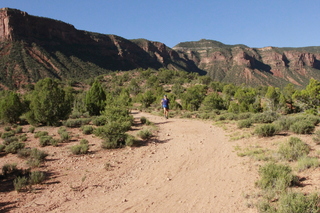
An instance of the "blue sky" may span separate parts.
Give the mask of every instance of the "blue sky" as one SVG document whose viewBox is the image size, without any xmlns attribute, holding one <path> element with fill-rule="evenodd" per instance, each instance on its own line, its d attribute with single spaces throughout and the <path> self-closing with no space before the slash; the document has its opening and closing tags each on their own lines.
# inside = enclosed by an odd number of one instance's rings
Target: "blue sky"
<svg viewBox="0 0 320 213">
<path fill-rule="evenodd" d="M 207 39 L 219 41 L 226 44 L 244 44 L 250 47 L 264 47 L 268 46 L 283 47 L 293 47 L 320 46 L 320 1 L 316 0 L 199 0 L 96 0 L 90 1 L 86 0 L 0 0 L 0 8 L 7 7 L 18 9 L 26 12 L 32 15 L 46 17 L 59 20 L 74 25 L 77 29 L 107 34 L 114 34 L 129 39 L 143 38 L 164 43 L 171 48 L 180 42 L 191 41 L 197 41 L 201 39 Z"/>
</svg>

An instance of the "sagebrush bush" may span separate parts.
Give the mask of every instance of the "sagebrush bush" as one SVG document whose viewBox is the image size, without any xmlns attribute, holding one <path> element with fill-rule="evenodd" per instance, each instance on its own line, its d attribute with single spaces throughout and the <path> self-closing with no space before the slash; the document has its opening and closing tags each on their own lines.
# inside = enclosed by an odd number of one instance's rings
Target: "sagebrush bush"
<svg viewBox="0 0 320 213">
<path fill-rule="evenodd" d="M 82 126 L 82 125 L 86 125 L 90 123 L 91 122 L 91 118 L 80 118 L 76 119 L 69 119 L 63 122 L 63 125 L 71 128 L 78 128 Z"/>
<path fill-rule="evenodd" d="M 310 149 L 308 145 L 301 140 L 300 138 L 294 137 L 290 137 L 289 140 L 281 144 L 280 144 L 278 152 L 281 156 L 283 158 L 290 161 L 296 160 L 301 157 L 309 154 Z"/>
<path fill-rule="evenodd" d="M 255 123 L 271 123 L 275 121 L 279 118 L 279 114 L 278 114 L 275 112 L 271 112 L 267 111 L 269 112 L 258 113 L 253 115 L 255 116 L 252 117 L 252 121 Z"/>
<path fill-rule="evenodd" d="M 61 142 L 67 142 L 71 140 L 71 135 L 67 132 L 63 132 L 60 134 L 60 138 Z"/>
<path fill-rule="evenodd" d="M 72 153 L 76 155 L 85 154 L 87 154 L 89 150 L 89 145 L 87 144 L 80 144 L 76 145 L 70 147 Z"/>
<path fill-rule="evenodd" d="M 297 134 L 310 134 L 314 131 L 315 127 L 314 124 L 308 121 L 298 121 L 300 122 L 296 122 L 290 126 L 290 131 L 291 131 Z"/>
<path fill-rule="evenodd" d="M 270 137 L 275 135 L 277 131 L 277 129 L 275 125 L 273 124 L 263 124 L 261 125 L 256 127 L 254 131 L 254 134 L 258 135 L 260 137 Z"/>
<path fill-rule="evenodd" d="M 36 128 L 32 126 L 28 128 L 30 129 L 28 130 L 30 133 L 34 133 L 35 129 Z"/>
<path fill-rule="evenodd" d="M 26 134 L 22 134 L 24 135 L 19 136 L 20 140 L 24 142 L 24 141 L 28 141 L 26 140 L 28 139 Z"/>
<path fill-rule="evenodd" d="M 147 118 L 143 116 L 140 118 L 140 120 L 141 124 L 145 124 L 147 120 Z"/>
<path fill-rule="evenodd" d="M 151 131 L 147 129 L 143 130 L 140 130 L 137 135 L 143 140 L 147 140 L 151 138 L 153 135 Z"/>
<path fill-rule="evenodd" d="M 0 152 L 4 151 L 5 145 L 1 144 L 0 145 Z"/>
<path fill-rule="evenodd" d="M 9 137 L 5 138 L 3 144 L 5 145 L 9 145 L 11 143 L 20 141 L 18 140 L 20 139 L 16 136 L 11 136 L 13 137 Z"/>
<path fill-rule="evenodd" d="M 28 186 L 28 179 L 24 176 L 21 177 L 19 176 L 15 178 L 13 182 L 14 185 L 14 189 L 18 192 L 20 192 L 26 190 Z"/>
<path fill-rule="evenodd" d="M 89 141 L 85 139 L 81 139 L 80 142 L 81 146 L 83 144 L 89 144 Z"/>
<path fill-rule="evenodd" d="M 102 126 L 106 124 L 107 122 L 107 117 L 105 116 L 99 116 L 95 117 L 92 121 L 92 124 L 96 126 Z"/>
<path fill-rule="evenodd" d="M 261 189 L 268 190 L 284 191 L 286 189 L 290 186 L 294 185 L 294 184 L 298 183 L 298 177 L 292 174 L 292 171 L 290 167 L 285 165 L 280 164 L 276 164 L 272 162 L 266 164 L 259 169 L 259 173 L 261 177 L 256 183 Z"/>
<path fill-rule="evenodd" d="M 67 128 L 65 126 L 61 126 L 60 128 L 59 126 L 58 133 L 60 135 L 64 133 L 67 132 Z"/>
<path fill-rule="evenodd" d="M 18 126 L 15 130 L 15 133 L 19 134 L 17 133 L 22 133 L 23 131 L 23 127 L 22 126 Z"/>
<path fill-rule="evenodd" d="M 248 128 L 252 126 L 252 120 L 250 119 L 247 119 L 243 120 L 239 120 L 237 123 L 237 127 L 240 129 L 244 128 Z"/>
<path fill-rule="evenodd" d="M 4 139 L 15 136 L 15 132 L 13 131 L 7 131 L 9 132 L 5 132 L 1 134 L 1 138 Z"/>
<path fill-rule="evenodd" d="M 5 131 L 10 131 L 11 129 L 11 127 L 9 126 L 7 126 L 5 127 L 4 128 Z"/>
<path fill-rule="evenodd" d="M 120 136 L 122 137 L 124 133 L 130 129 L 132 123 L 128 122 L 115 121 L 108 123 L 101 127 L 94 129 L 93 133 L 97 136 L 103 138 L 111 138 Z"/>
<path fill-rule="evenodd" d="M 35 138 L 39 138 L 43 136 L 47 136 L 48 134 L 48 132 L 46 131 L 38 131 L 40 132 L 36 132 L 34 135 Z"/>
<path fill-rule="evenodd" d="M 318 145 L 320 144 L 320 130 L 318 130 L 314 133 L 314 137 L 312 138 L 314 142 Z"/>
<path fill-rule="evenodd" d="M 81 129 L 83 131 L 83 135 L 84 134 L 88 135 L 93 133 L 94 129 L 93 126 L 89 125 L 84 125 L 86 126 L 82 126 Z"/>
<path fill-rule="evenodd" d="M 45 159 L 48 155 L 47 153 L 41 150 L 36 149 L 38 148 L 33 148 L 32 150 L 31 148 L 30 154 L 27 161 L 27 164 L 32 167 L 38 167 L 43 163 Z"/>
<path fill-rule="evenodd" d="M 6 153 L 10 153 L 14 154 L 18 152 L 18 150 L 23 149 L 25 146 L 25 144 L 20 142 L 13 142 L 11 143 L 7 145 L 6 145 L 4 149 Z"/>
<path fill-rule="evenodd" d="M 51 145 L 53 146 L 57 146 L 58 144 L 58 140 L 54 139 L 52 136 L 48 136 L 48 135 L 46 136 L 41 136 L 39 139 L 39 145 L 42 147 Z"/>
<path fill-rule="evenodd" d="M 299 158 L 297 162 L 297 168 L 299 172 L 303 171 L 310 168 L 315 168 L 319 167 L 320 163 L 318 159 L 319 158 L 304 156 L 303 156 Z"/>
<path fill-rule="evenodd" d="M 18 170 L 17 168 L 17 164 L 15 163 L 11 164 L 4 164 L 2 167 L 2 175 L 6 176 L 16 172 Z"/>
<path fill-rule="evenodd" d="M 129 147 L 134 146 L 137 144 L 137 139 L 133 136 L 131 135 L 127 135 L 127 136 L 125 140 L 125 145 L 127 146 L 131 146 Z"/>
<path fill-rule="evenodd" d="M 29 182 L 31 185 L 38 184 L 42 183 L 45 179 L 45 175 L 44 172 L 38 171 L 34 171 L 32 172 L 31 173 L 29 178 Z"/>
<path fill-rule="evenodd" d="M 285 193 L 280 196 L 279 201 L 277 212 L 284 213 L 309 213 L 320 212 L 320 200 L 319 195 L 315 193 L 307 195 L 303 193 L 291 192 L 287 192 L 289 193 Z"/>
</svg>

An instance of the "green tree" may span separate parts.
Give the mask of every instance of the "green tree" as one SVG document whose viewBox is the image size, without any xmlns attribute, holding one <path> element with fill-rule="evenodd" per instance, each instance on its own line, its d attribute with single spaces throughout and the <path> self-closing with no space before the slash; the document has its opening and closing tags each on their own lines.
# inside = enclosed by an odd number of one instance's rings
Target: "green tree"
<svg viewBox="0 0 320 213">
<path fill-rule="evenodd" d="M 86 104 L 87 109 L 90 115 L 100 115 L 102 110 L 104 110 L 104 109 L 106 105 L 105 100 L 106 102 L 106 94 L 102 87 L 101 83 L 97 80 L 93 83 L 93 84 L 89 90 L 86 94 L 85 102 Z"/>
<path fill-rule="evenodd" d="M 184 109 L 188 109 L 189 110 L 194 111 L 198 110 L 200 106 L 206 95 L 207 90 L 207 86 L 203 85 L 194 85 L 196 86 L 189 87 L 183 95 L 182 100 L 182 105 Z"/>
<path fill-rule="evenodd" d="M 156 99 L 156 97 L 154 96 L 152 91 L 151 90 L 147 90 L 144 94 L 141 95 L 140 100 L 142 104 L 143 107 L 146 108 L 150 106 Z"/>
<path fill-rule="evenodd" d="M 305 90 L 297 91 L 294 93 L 293 98 L 299 104 L 301 108 L 305 110 L 312 109 L 317 109 L 320 105 L 320 82 L 314 79 L 310 79 L 310 81 Z"/>
<path fill-rule="evenodd" d="M 266 94 L 265 97 L 266 102 L 265 111 L 271 110 L 272 111 L 276 111 L 277 107 L 278 107 L 279 101 L 280 96 L 279 89 L 272 86 L 269 86 Z"/>
<path fill-rule="evenodd" d="M 56 125 L 59 121 L 67 118 L 71 111 L 70 97 L 66 97 L 66 92 L 59 86 L 58 82 L 53 80 L 49 78 L 46 78 L 41 80 L 36 83 L 35 88 L 31 96 L 30 104 L 29 121 L 34 122 L 40 123 L 48 125 Z"/>
<path fill-rule="evenodd" d="M 201 109 L 210 111 L 211 110 L 216 109 L 221 110 L 225 109 L 225 105 L 223 100 L 221 96 L 216 92 L 215 92 L 208 94 L 204 99 L 202 103 Z"/>
<path fill-rule="evenodd" d="M 0 119 L 5 122 L 12 123 L 16 123 L 18 120 L 19 122 L 19 117 L 21 116 L 24 111 L 24 106 L 20 100 L 18 94 L 12 91 L 7 91 L 9 92 L 4 92 L 5 94 L 1 97 L 0 106 Z"/>
</svg>

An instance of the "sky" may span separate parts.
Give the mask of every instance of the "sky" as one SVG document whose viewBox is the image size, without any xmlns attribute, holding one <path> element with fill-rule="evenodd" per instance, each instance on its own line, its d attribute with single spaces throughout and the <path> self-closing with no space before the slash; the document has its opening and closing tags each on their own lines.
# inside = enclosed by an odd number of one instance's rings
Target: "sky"
<svg viewBox="0 0 320 213">
<path fill-rule="evenodd" d="M 90 0 L 0 0 L 0 8 L 8 7 L 24 11 L 31 15 L 56 19 L 74 25 L 76 29 L 106 34 L 113 34 L 128 39 L 134 39 L 143 38 L 148 40 L 161 42 L 172 48 L 180 42 L 195 41 L 202 39 L 216 40 L 225 44 L 243 44 L 251 47 L 260 48 L 269 46 L 280 47 L 295 47 L 320 46 L 320 0 L 314 0 Z"/>
</svg>

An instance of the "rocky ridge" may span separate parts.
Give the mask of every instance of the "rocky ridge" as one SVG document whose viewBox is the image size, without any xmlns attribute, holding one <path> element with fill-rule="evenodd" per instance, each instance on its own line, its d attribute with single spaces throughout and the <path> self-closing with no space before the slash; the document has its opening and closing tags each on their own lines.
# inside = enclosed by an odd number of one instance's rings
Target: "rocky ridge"
<svg viewBox="0 0 320 213">
<path fill-rule="evenodd" d="M 2 8 L 0 14 L 0 86 L 4 88 L 17 88 L 24 84 L 33 83 L 44 77 L 81 80 L 119 70 L 130 70 L 139 68 L 148 69 L 146 68 L 158 69 L 162 68 L 192 72 L 209 75 L 213 80 L 238 84 L 283 86 L 291 82 L 299 87 L 308 84 L 310 78 L 320 79 L 320 47 L 288 48 L 267 47 L 263 48 L 251 48 L 244 45 L 227 45 L 216 41 L 203 39 L 195 42 L 183 42 L 170 49 L 164 43 L 140 39 L 129 40 L 116 35 L 108 35 L 78 30 L 72 25 L 52 19 L 34 16 L 19 10 L 7 8 Z"/>
</svg>

